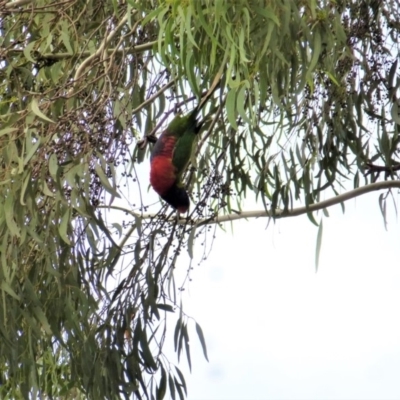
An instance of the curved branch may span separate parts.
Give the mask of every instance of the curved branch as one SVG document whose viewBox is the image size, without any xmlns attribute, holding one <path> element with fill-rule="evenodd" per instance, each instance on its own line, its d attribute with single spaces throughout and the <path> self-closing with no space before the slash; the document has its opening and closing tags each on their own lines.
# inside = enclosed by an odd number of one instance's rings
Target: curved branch
<svg viewBox="0 0 400 400">
<path fill-rule="evenodd" d="M 383 181 L 369 184 L 349 191 L 345 193 L 320 202 L 312 204 L 307 207 L 305 206 L 286 211 L 278 209 L 273 212 L 272 211 L 262 210 L 239 212 L 232 214 L 201 219 L 193 220 L 189 220 L 186 218 L 181 218 L 177 221 L 175 217 L 168 220 L 171 222 L 177 222 L 184 225 L 189 223 L 197 227 L 214 224 L 234 221 L 235 220 L 253 218 L 265 218 L 265 217 L 277 219 L 298 216 L 327 208 L 373 191 L 394 188 L 400 189 L 400 181 Z M 99 206 L 99 208 L 107 208 L 122 211 L 136 218 L 146 219 L 159 218 L 156 214 L 147 214 L 139 213 L 117 206 Z"/>
<path fill-rule="evenodd" d="M 135 114 L 145 107 L 147 105 L 151 103 L 157 98 L 164 92 L 169 88 L 176 82 L 177 78 L 174 78 L 171 80 L 157 91 L 156 93 L 147 99 L 136 108 L 130 112 L 132 113 L 130 114 Z"/>
<path fill-rule="evenodd" d="M 75 88 L 78 82 L 82 76 L 85 70 L 92 64 L 95 59 L 100 57 L 104 52 L 106 47 L 125 24 L 127 22 L 129 15 L 127 12 L 121 19 L 118 24 L 104 39 L 95 53 L 86 58 L 79 67 L 78 67 L 74 77 L 73 87 L 71 88 L 70 93 L 71 94 Z M 138 11 L 135 11 L 131 14 L 135 15 Z"/>
<path fill-rule="evenodd" d="M 127 49 L 125 48 L 114 48 L 104 49 L 104 53 L 108 55 L 117 54 L 135 54 L 144 52 L 153 48 L 158 42 L 157 40 L 146 43 L 135 45 Z M 43 60 L 52 60 L 56 61 L 68 59 L 74 59 L 80 57 L 90 57 L 93 53 L 88 50 L 73 54 L 64 52 L 56 53 L 48 53 L 40 54 L 39 58 Z M 11 55 L 22 54 L 24 50 L 22 49 L 11 49 L 5 52 L 7 55 Z"/>
<path fill-rule="evenodd" d="M 400 170 L 400 164 L 395 164 L 391 166 L 382 166 L 373 164 L 368 162 L 367 164 L 366 162 L 366 166 L 368 170 L 367 173 L 368 174 L 375 172 L 379 173 L 384 172 L 388 174 L 390 174 L 392 173 Z"/>
<path fill-rule="evenodd" d="M 400 181 L 383 181 L 369 184 L 355 189 L 342 194 L 320 202 L 286 211 L 282 210 L 268 211 L 264 210 L 243 212 L 239 212 L 236 214 L 231 214 L 222 216 L 218 216 L 213 219 L 204 219 L 196 221 L 198 226 L 219 223 L 228 222 L 240 219 L 269 217 L 277 219 L 278 218 L 284 218 L 297 216 L 324 209 L 362 195 L 374 191 L 393 188 L 400 188 Z"/>
<path fill-rule="evenodd" d="M 5 8 L 8 9 L 18 7 L 32 3 L 36 2 L 34 1 L 36 0 L 17 0 L 15 1 L 11 1 L 5 4 Z"/>
</svg>

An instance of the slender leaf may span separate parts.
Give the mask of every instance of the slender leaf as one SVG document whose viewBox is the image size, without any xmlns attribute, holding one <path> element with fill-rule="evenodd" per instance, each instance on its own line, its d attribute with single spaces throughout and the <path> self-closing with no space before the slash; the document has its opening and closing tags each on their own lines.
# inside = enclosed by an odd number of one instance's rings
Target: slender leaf
<svg viewBox="0 0 400 400">
<path fill-rule="evenodd" d="M 201 327 L 197 322 L 196 324 L 196 331 L 201 344 L 204 356 L 207 361 L 210 361 L 208 360 L 207 349 L 206 344 L 203 332 Z"/>
<path fill-rule="evenodd" d="M 321 247 L 322 243 L 323 227 L 323 220 L 321 219 L 318 229 L 317 239 L 316 246 L 315 260 L 316 272 L 318 272 L 320 256 Z"/>
</svg>

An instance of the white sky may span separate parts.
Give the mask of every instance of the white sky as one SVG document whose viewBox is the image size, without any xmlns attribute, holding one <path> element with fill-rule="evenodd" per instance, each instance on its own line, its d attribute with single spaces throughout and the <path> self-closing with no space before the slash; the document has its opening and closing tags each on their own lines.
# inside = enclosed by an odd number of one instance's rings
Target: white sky
<svg viewBox="0 0 400 400">
<path fill-rule="evenodd" d="M 185 374 L 189 400 L 301 400 L 347 399 L 345 400 L 400 399 L 400 225 L 392 204 L 388 199 L 388 230 L 385 229 L 378 202 L 379 192 L 374 192 L 346 202 L 344 215 L 339 205 L 328 209 L 330 217 L 325 219 L 319 270 L 315 273 L 315 252 L 318 229 L 304 216 L 278 220 L 274 223 L 264 219 L 235 221 L 232 228 L 226 223 L 226 233 L 219 229 L 209 258 L 200 265 L 193 263 L 192 281 L 183 296 L 183 310 L 200 324 L 205 335 L 210 363 L 205 361 L 193 324 L 189 323 L 189 333 L 191 341 L 192 373 L 187 369 L 186 354 L 182 355 L 179 367 Z M 183 253 L 175 273 L 179 284 L 179 275 L 186 276 L 187 262 Z M 144 203 L 158 202 L 158 196 L 150 189 L 143 188 Z M 164 349 L 172 362 L 177 362 L 175 353 L 167 350 L 174 345 L 170 336 Z M 148 176 L 148 162 L 138 165 L 139 176 Z M 199 258 L 204 250 L 196 242 L 195 253 Z M 170 335 L 174 335 L 175 321 L 171 318 Z M 399 195 L 393 190 L 400 213 Z M 253 206 L 245 210 L 262 208 Z"/>
<path fill-rule="evenodd" d="M 315 273 L 315 252 L 317 229 L 306 216 L 281 220 L 267 227 L 267 219 L 235 222 L 233 236 L 228 225 L 226 233 L 219 231 L 209 259 L 195 268 L 189 290 L 185 291 L 184 310 L 198 321 L 202 327 L 206 338 L 210 362 L 205 362 L 193 325 L 189 325 L 193 370 L 191 375 L 186 368 L 186 359 L 184 354 L 180 366 L 186 373 L 189 400 L 283 399 L 400 399 L 400 245 L 400 226 L 391 206 L 390 210 L 388 231 L 385 230 L 376 192 L 346 203 L 346 214 L 342 214 L 340 205 L 329 209 L 330 217 L 324 219 L 324 230 L 319 271 Z"/>
</svg>

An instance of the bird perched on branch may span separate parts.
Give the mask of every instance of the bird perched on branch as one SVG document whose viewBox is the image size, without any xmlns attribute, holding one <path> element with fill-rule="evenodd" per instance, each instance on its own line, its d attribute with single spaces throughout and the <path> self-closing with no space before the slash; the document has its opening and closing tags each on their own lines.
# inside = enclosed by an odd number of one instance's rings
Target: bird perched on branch
<svg viewBox="0 0 400 400">
<path fill-rule="evenodd" d="M 191 158 L 196 142 L 196 136 L 200 130 L 204 121 L 199 122 L 197 118 L 202 102 L 191 112 L 184 116 L 176 116 L 161 135 L 154 146 L 151 155 L 151 161 L 150 182 L 153 188 L 160 196 L 164 200 L 179 212 L 184 213 L 188 211 L 190 202 L 189 197 L 182 183 L 181 178 Z"/>
<path fill-rule="evenodd" d="M 195 109 L 185 116 L 176 116 L 170 123 L 166 129 L 160 136 L 154 146 L 151 155 L 150 161 L 151 165 L 150 176 L 150 182 L 153 188 L 160 196 L 165 201 L 181 213 L 186 213 L 189 208 L 190 202 L 188 194 L 183 185 L 181 178 L 187 167 L 192 156 L 196 142 L 196 138 L 205 120 L 199 121 L 197 119 L 199 112 L 221 82 L 221 77 L 223 72 L 224 64 L 222 64 L 220 69 L 214 78 L 209 90 L 201 100 Z"/>
</svg>

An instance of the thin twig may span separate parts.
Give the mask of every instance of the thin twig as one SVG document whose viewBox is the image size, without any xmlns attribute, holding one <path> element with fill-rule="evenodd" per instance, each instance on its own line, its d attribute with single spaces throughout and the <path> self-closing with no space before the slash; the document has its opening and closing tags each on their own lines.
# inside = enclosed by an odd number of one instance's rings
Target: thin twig
<svg viewBox="0 0 400 400">
<path fill-rule="evenodd" d="M 12 1 L 8 3 L 5 4 L 5 8 L 8 9 L 18 7 L 32 3 L 33 3 L 37 0 L 15 0 L 17 1 Z"/>
<path fill-rule="evenodd" d="M 126 13 L 121 19 L 118 24 L 104 39 L 95 53 L 94 53 L 85 59 L 78 68 L 75 74 L 73 86 L 70 91 L 73 91 L 82 76 L 84 72 L 93 62 L 97 58 L 101 58 L 104 53 L 106 47 L 125 24 L 128 18 L 128 13 Z M 135 14 L 139 11 L 135 11 L 131 14 Z"/>
<path fill-rule="evenodd" d="M 392 172 L 399 171 L 400 169 L 400 164 L 395 164 L 391 166 L 381 166 L 370 163 L 366 163 L 366 165 L 368 169 L 368 173 L 375 172 L 379 172 L 377 173 L 384 172 L 390 173 Z"/>
</svg>

